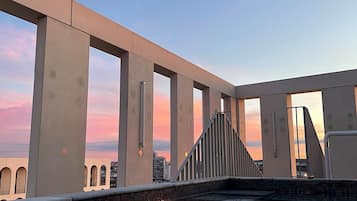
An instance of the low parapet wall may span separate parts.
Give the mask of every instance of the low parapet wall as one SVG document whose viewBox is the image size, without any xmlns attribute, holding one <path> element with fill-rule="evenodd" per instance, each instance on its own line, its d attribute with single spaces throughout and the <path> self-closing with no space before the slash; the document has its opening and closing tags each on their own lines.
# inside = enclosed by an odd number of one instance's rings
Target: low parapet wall
<svg viewBox="0 0 357 201">
<path fill-rule="evenodd" d="M 265 195 L 270 196 L 272 200 L 286 198 L 285 200 L 289 200 L 289 198 L 304 199 L 308 198 L 322 200 L 357 200 L 357 180 L 349 180 L 303 179 L 288 179 L 260 178 L 247 178 L 223 177 L 223 178 L 207 180 L 199 180 L 188 182 L 158 184 L 130 187 L 119 188 L 94 192 L 76 193 L 60 195 L 51 197 L 47 197 L 26 199 L 28 201 L 41 201 L 45 200 L 58 201 L 99 201 L 128 200 L 133 201 L 138 200 L 190 200 L 195 197 L 216 192 L 225 192 L 229 191 L 244 192 L 270 192 Z"/>
</svg>

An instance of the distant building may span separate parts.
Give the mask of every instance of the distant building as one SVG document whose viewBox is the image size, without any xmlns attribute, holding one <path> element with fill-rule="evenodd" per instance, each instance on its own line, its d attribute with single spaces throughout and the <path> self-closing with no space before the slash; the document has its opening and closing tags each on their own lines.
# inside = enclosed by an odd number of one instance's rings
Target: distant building
<svg viewBox="0 0 357 201">
<path fill-rule="evenodd" d="M 157 156 L 155 152 L 153 155 L 153 182 L 155 183 L 159 183 L 169 181 L 171 174 L 170 169 L 170 165 L 166 160 L 164 157 L 158 156 Z"/>
<path fill-rule="evenodd" d="M 164 172 L 164 179 L 166 180 L 170 180 L 171 176 L 171 164 L 169 162 L 165 161 Z"/>
<path fill-rule="evenodd" d="M 110 188 L 116 188 L 117 186 L 117 182 L 118 172 L 119 174 L 118 169 L 118 163 L 119 162 L 115 161 L 116 162 L 112 161 L 111 164 L 110 180 Z"/>
<path fill-rule="evenodd" d="M 305 178 L 310 176 L 309 174 L 309 170 L 308 163 L 306 159 L 296 159 L 297 175 L 297 177 L 305 177 Z"/>
<path fill-rule="evenodd" d="M 28 158 L 0 158 L 0 201 L 7 200 L 24 199 L 26 196 L 27 176 L 28 170 Z M 89 191 L 98 190 L 109 189 L 109 180 L 110 176 L 109 173 L 109 169 L 110 161 L 103 159 L 86 159 L 85 162 L 83 172 L 83 191 Z"/>
</svg>

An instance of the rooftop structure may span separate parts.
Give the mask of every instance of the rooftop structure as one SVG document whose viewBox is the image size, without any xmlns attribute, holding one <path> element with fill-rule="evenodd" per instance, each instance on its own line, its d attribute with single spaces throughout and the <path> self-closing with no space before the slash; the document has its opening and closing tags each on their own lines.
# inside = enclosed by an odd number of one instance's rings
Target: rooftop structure
<svg viewBox="0 0 357 201">
<path fill-rule="evenodd" d="M 83 191 L 84 183 L 94 185 L 102 180 L 88 179 L 83 172 L 85 161 L 85 144 L 88 88 L 88 68 L 89 48 L 93 47 L 121 58 L 120 121 L 120 131 L 118 165 L 119 175 L 117 183 L 118 187 L 125 187 L 152 183 L 153 173 L 152 157 L 153 151 L 153 72 L 159 73 L 171 79 L 171 180 L 178 183 L 145 187 L 143 196 L 147 194 L 168 190 L 168 196 L 164 199 L 185 199 L 191 192 L 190 199 L 202 199 L 191 197 L 203 193 L 226 190 L 246 190 L 267 191 L 267 194 L 249 195 L 259 197 L 277 195 L 289 192 L 285 187 L 280 190 L 276 186 L 292 185 L 292 197 L 302 191 L 304 195 L 312 192 L 300 185 L 323 185 L 323 190 L 315 186 L 312 194 L 335 192 L 334 196 L 355 196 L 354 189 L 355 181 L 333 181 L 317 180 L 311 181 L 289 180 L 296 176 L 296 161 L 294 146 L 292 111 L 300 108 L 303 113 L 308 172 L 315 178 L 329 177 L 350 179 L 357 178 L 355 154 L 357 129 L 356 100 L 357 70 L 347 71 L 240 86 L 236 86 L 170 52 L 135 33 L 72 0 L 51 1 L 39 0 L 1 0 L 0 5 L 1 10 L 37 25 L 34 93 L 28 170 L 27 197 L 50 196 L 56 194 L 68 194 L 56 196 L 53 200 L 101 200 L 105 197 L 126 196 L 132 192 L 143 192 L 141 188 L 127 188 L 104 192 L 69 194 Z M 260 97 L 264 172 L 262 176 L 245 147 L 245 134 L 244 99 Z M 308 110 L 304 107 L 292 107 L 291 94 L 322 90 L 324 122 L 326 133 L 325 146 L 326 155 L 322 150 Z M 203 119 L 204 129 L 198 141 L 194 143 L 193 130 L 193 87 L 203 90 Z M 232 178 L 236 176 L 286 178 L 290 179 L 263 179 L 259 178 L 243 180 Z M 97 169 L 88 166 L 87 172 L 102 172 L 98 165 Z M 332 188 L 337 182 L 344 187 L 349 186 L 343 193 L 340 187 Z M 1 183 L 5 175 L 7 170 L 1 170 Z M 221 98 L 224 98 L 224 111 L 221 111 Z M 213 178 L 226 176 L 233 177 L 215 180 Z M 253 187 L 269 183 L 260 189 Z M 191 186 L 183 194 L 177 193 L 186 190 L 186 186 Z M 250 189 L 242 188 L 247 182 Z M 194 183 L 179 183 L 189 180 Z M 201 180 L 201 184 L 192 180 Z M 203 191 L 198 186 L 205 187 Z M 227 185 L 234 184 L 232 188 Z"/>
</svg>

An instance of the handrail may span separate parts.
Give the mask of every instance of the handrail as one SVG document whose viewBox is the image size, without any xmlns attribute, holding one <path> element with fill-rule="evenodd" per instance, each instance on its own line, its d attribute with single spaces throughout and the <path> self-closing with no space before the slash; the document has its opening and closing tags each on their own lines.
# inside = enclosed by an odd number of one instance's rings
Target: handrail
<svg viewBox="0 0 357 201">
<path fill-rule="evenodd" d="M 189 153 L 184 160 L 182 164 L 188 163 L 187 162 L 189 158 L 189 156 L 191 156 L 193 151 L 202 138 L 203 138 L 204 134 L 205 133 L 206 133 L 209 127 L 206 127 L 202 134 L 201 135 L 195 143 L 191 149 Z M 212 119 L 210 120 L 209 125 L 213 122 L 216 117 L 218 112 L 214 112 L 216 113 L 214 114 Z M 179 175 L 178 174 L 183 167 L 183 165 L 181 165 L 177 173 L 176 172 L 177 176 L 176 174 L 173 178 L 175 178 Z"/>
<path fill-rule="evenodd" d="M 262 175 L 260 171 L 252 159 L 240 138 L 238 133 L 234 129 L 231 123 L 224 113 L 216 112 L 204 130 L 202 134 L 196 142 L 176 173 L 173 178 L 178 181 L 225 176 L 240 176 L 261 177 Z"/>
<path fill-rule="evenodd" d="M 325 177 L 328 178 L 333 178 L 330 155 L 329 150 L 329 138 L 335 136 L 341 137 L 342 136 L 356 136 L 357 134 L 357 130 L 348 130 L 344 131 L 328 131 L 325 135 L 324 139 L 325 153 L 325 169 Z"/>
</svg>

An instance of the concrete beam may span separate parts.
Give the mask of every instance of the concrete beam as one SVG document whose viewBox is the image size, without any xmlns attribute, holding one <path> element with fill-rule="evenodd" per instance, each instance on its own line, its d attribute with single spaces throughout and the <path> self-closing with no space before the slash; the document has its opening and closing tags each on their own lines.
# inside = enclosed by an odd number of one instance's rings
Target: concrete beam
<svg viewBox="0 0 357 201">
<path fill-rule="evenodd" d="M 200 83 L 208 87 L 213 87 L 224 93 L 233 97 L 235 96 L 234 85 L 233 85 L 226 81 L 190 62 L 159 46 L 107 18 L 95 12 L 76 2 L 73 2 L 72 15 L 72 26 L 85 32 L 96 38 L 111 44 L 124 50 L 134 53 L 154 62 L 156 64 L 166 68 L 170 71 L 184 76 Z M 101 46 L 101 44 L 97 42 L 96 46 Z"/>
<path fill-rule="evenodd" d="M 322 90 L 322 94 L 324 115 L 324 123 L 326 132 L 330 131 L 353 130 L 357 130 L 356 106 L 356 96 L 355 92 L 356 90 L 355 86 L 346 86 L 342 87 L 329 88 Z"/>
<path fill-rule="evenodd" d="M 193 112 L 193 80 L 178 74 L 171 77 L 171 172 L 173 173 L 177 172 L 178 169 L 183 161 L 186 157 L 187 153 L 189 153 L 194 143 Z"/>
<path fill-rule="evenodd" d="M 82 191 L 83 187 L 83 177 L 85 150 L 86 120 L 87 116 L 88 74 L 89 48 L 89 35 L 79 31 L 67 25 L 47 17 L 39 19 L 37 34 L 37 40 L 33 107 L 30 144 L 29 167 L 29 175 L 27 192 L 29 197 L 39 196 Z"/>
<path fill-rule="evenodd" d="M 254 84 L 238 86 L 236 88 L 236 96 L 241 99 L 255 98 L 260 97 L 265 95 L 282 94 L 291 94 L 309 92 L 318 91 L 324 89 L 345 86 L 350 86 L 357 85 L 357 70 L 348 70 L 346 71 L 336 72 L 310 76 L 288 79 L 276 81 L 266 82 Z"/>
<path fill-rule="evenodd" d="M 0 3 L 1 10 L 29 21 L 33 23 L 37 23 L 39 17 L 47 16 L 70 25 L 74 28 L 83 31 L 91 36 L 91 44 L 92 46 L 119 57 L 118 52 L 126 51 L 134 53 L 154 62 L 154 63 L 164 67 L 173 72 L 183 75 L 208 87 L 214 87 L 224 93 L 231 96 L 235 96 L 235 90 L 233 85 L 213 74 L 186 60 L 133 32 L 109 19 L 84 6 L 73 0 L 50 1 L 38 0 L 2 0 Z"/>
<path fill-rule="evenodd" d="M 126 186 L 152 183 L 153 173 L 152 169 L 153 151 L 153 82 L 154 64 L 150 61 L 138 55 L 129 52 L 122 55 L 120 95 L 120 117 L 119 152 L 119 173 L 118 182 L 119 186 Z M 143 155 L 139 156 L 139 143 L 140 127 L 143 126 Z M 141 101 L 140 89 L 140 83 L 144 81 L 146 82 L 144 98 Z M 141 102 L 144 101 L 144 109 L 143 114 L 140 114 Z M 145 123 L 141 125 L 140 120 L 141 115 Z"/>
<path fill-rule="evenodd" d="M 262 96 L 260 99 L 261 114 L 262 136 L 264 171 L 264 176 L 271 177 L 288 177 L 295 176 L 296 172 L 293 129 L 292 112 L 286 108 L 291 106 L 291 96 L 284 94 L 278 94 L 280 95 Z"/>
<path fill-rule="evenodd" d="M 206 88 L 202 91 L 203 105 L 203 128 L 204 128 L 209 124 L 210 120 L 213 116 L 215 112 L 220 112 L 221 110 L 221 98 L 222 96 L 220 92 L 213 88 Z"/>
<path fill-rule="evenodd" d="M 71 12 L 72 4 L 73 0 L 50 1 L 38 0 L 2 0 L 0 4 L 0 9 L 5 12 L 12 14 L 23 19 L 37 24 L 40 18 L 47 16 L 57 20 L 68 25 L 71 25 Z"/>
</svg>

